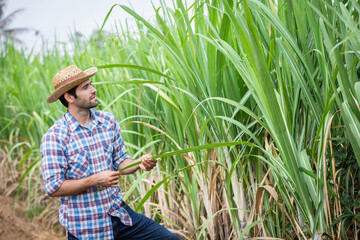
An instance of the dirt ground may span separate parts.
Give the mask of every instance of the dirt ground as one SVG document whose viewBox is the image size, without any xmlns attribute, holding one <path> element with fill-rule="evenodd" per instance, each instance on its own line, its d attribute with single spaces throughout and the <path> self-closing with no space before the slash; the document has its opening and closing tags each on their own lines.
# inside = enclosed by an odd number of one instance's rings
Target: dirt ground
<svg viewBox="0 0 360 240">
<path fill-rule="evenodd" d="M 15 212 L 14 207 L 14 199 L 10 197 L 0 196 L 0 240 L 21 240 L 25 239 L 30 240 L 43 240 L 47 239 L 56 240 L 61 240 L 68 239 L 64 236 L 61 236 L 55 233 L 53 230 L 45 228 L 35 221 L 30 221 L 24 217 L 24 211 L 21 210 L 22 208 L 19 203 Z"/>
</svg>

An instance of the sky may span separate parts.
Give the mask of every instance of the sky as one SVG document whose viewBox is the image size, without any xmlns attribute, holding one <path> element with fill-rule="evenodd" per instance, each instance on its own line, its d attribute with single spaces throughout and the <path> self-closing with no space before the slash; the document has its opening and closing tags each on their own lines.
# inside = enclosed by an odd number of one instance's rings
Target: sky
<svg viewBox="0 0 360 240">
<path fill-rule="evenodd" d="M 23 33 L 17 36 L 25 43 L 27 48 L 38 48 L 42 44 L 42 39 L 49 43 L 53 43 L 56 35 L 57 41 L 68 42 L 70 32 L 80 32 L 86 37 L 90 36 L 94 29 L 99 29 L 112 6 L 116 4 L 120 4 L 125 5 L 131 8 L 140 15 L 146 19 L 154 18 L 155 13 L 150 0 L 6 0 L 5 17 L 17 9 L 25 9 L 18 13 L 9 26 L 9 28 L 27 28 L 35 30 L 27 33 Z M 113 10 L 104 28 L 109 31 L 113 29 L 115 25 L 124 24 L 126 19 L 131 22 L 133 18 L 117 5 Z M 160 5 L 158 0 L 152 0 L 153 4 L 158 7 Z M 167 6 L 172 6 L 172 0 L 165 0 Z M 35 35 L 35 31 L 39 31 L 39 35 Z"/>
</svg>

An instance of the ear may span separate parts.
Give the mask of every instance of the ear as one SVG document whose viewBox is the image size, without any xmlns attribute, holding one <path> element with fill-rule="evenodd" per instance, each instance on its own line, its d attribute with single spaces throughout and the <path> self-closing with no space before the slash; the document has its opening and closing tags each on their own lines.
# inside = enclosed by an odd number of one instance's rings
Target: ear
<svg viewBox="0 0 360 240">
<path fill-rule="evenodd" d="M 65 100 L 69 103 L 74 103 L 75 99 L 76 98 L 72 95 L 68 93 L 65 93 L 64 96 Z"/>
</svg>

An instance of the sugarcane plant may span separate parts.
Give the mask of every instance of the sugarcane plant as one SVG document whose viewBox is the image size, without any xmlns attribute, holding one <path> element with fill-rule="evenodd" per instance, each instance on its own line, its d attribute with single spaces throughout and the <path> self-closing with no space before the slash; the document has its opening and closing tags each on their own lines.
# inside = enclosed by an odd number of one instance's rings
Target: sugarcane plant
<svg viewBox="0 0 360 240">
<path fill-rule="evenodd" d="M 54 200 L 36 201 L 45 194 L 41 189 L 41 158 L 38 148 L 42 135 L 65 110 L 60 104 L 46 105 L 43 100 L 51 90 L 50 80 L 59 67 L 73 63 L 83 68 L 95 66 L 100 70 L 92 82 L 98 90 L 99 109 L 112 112 L 118 119 L 128 151 L 134 158 L 148 152 L 160 159 L 156 171 L 121 177 L 121 187 L 124 192 L 124 199 L 137 210 L 156 219 L 160 215 L 164 224 L 183 239 L 240 239 L 262 237 L 285 239 L 320 239 L 325 236 L 334 239 L 356 239 L 360 217 L 359 211 L 360 119 L 359 49 L 360 45 L 359 17 L 360 7 L 358 1 L 240 0 L 196 0 L 189 3 L 178 0 L 168 7 L 163 0 L 160 7 L 154 9 L 155 19 L 147 20 L 125 5 L 116 4 L 109 11 L 102 26 L 92 39 L 81 42 L 74 40 L 73 52 L 62 51 L 60 46 L 34 56 L 27 56 L 10 45 L 1 52 L 1 104 L 3 149 L 8 149 L 7 164 L 14 163 L 21 175 L 17 195 L 24 198 L 44 216 L 50 216 L 51 208 L 40 207 Z M 116 32 L 104 34 L 102 30 L 113 11 L 121 11 L 135 21 L 135 28 L 128 25 L 120 25 Z M 20 94 L 19 88 L 29 89 L 29 94 Z"/>
</svg>

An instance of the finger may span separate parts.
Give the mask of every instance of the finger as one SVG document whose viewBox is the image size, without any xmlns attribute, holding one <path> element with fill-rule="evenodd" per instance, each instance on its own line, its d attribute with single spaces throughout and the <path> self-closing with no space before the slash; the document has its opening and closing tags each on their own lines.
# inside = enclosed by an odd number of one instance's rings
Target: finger
<svg viewBox="0 0 360 240">
<path fill-rule="evenodd" d="M 112 180 L 110 181 L 119 181 L 119 176 L 117 175 L 113 176 L 112 175 L 110 179 Z"/>
<path fill-rule="evenodd" d="M 154 168 L 155 165 L 151 164 L 144 164 L 144 169 L 145 167 L 146 171 L 148 171 Z"/>
<path fill-rule="evenodd" d="M 151 155 L 150 154 L 146 154 L 141 157 L 143 159 L 141 160 L 146 160 L 151 158 Z"/>
<path fill-rule="evenodd" d="M 149 159 L 145 161 L 144 160 L 143 164 L 148 167 L 151 166 L 155 166 L 157 162 L 157 161 L 153 159 Z"/>
<path fill-rule="evenodd" d="M 139 165 L 139 166 L 141 170 L 146 171 L 147 170 L 145 166 L 142 164 Z"/>
<path fill-rule="evenodd" d="M 121 175 L 121 173 L 119 172 L 116 174 L 112 175 L 112 178 L 117 179 L 119 179 Z"/>
<path fill-rule="evenodd" d="M 110 184 L 114 185 L 118 185 L 119 182 L 118 181 L 114 181 Z"/>
<path fill-rule="evenodd" d="M 145 162 L 146 167 L 147 166 L 150 167 L 154 167 L 157 163 L 157 161 L 155 159 L 151 159 Z"/>
<path fill-rule="evenodd" d="M 146 159 L 142 162 L 151 163 L 155 163 L 158 161 L 156 159 L 148 158 L 150 159 Z"/>
<path fill-rule="evenodd" d="M 145 171 L 148 171 L 152 169 L 153 167 L 153 165 L 149 164 L 142 164 L 142 165 L 141 169 Z"/>
<path fill-rule="evenodd" d="M 116 180 L 112 180 L 114 181 L 110 181 L 110 185 L 116 185 L 114 186 L 118 185 L 118 182 L 120 181 Z"/>
<path fill-rule="evenodd" d="M 116 176 L 118 177 L 122 174 L 118 171 L 112 171 L 112 176 Z"/>
</svg>

